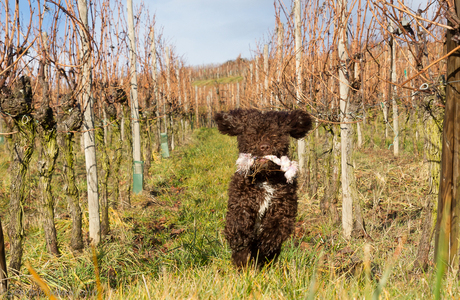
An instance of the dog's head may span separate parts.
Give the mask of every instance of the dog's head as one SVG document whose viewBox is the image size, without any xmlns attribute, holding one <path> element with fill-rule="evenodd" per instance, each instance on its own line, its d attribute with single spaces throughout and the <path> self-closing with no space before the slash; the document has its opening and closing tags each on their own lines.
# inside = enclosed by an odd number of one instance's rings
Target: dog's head
<svg viewBox="0 0 460 300">
<path fill-rule="evenodd" d="M 289 136 L 298 139 L 304 137 L 312 127 L 312 120 L 308 113 L 301 110 L 287 111 L 270 111 L 264 112 L 254 109 L 239 109 L 226 112 L 222 112 L 215 115 L 215 120 L 221 133 L 237 137 L 239 153 L 249 153 L 254 156 L 261 157 L 268 155 L 274 155 L 279 157 L 288 155 L 289 145 Z"/>
</svg>

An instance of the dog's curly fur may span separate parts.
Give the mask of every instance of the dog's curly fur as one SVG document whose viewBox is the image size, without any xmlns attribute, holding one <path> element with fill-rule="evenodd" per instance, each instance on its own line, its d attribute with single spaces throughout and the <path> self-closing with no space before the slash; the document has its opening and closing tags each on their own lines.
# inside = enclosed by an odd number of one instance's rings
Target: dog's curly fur
<svg viewBox="0 0 460 300">
<path fill-rule="evenodd" d="M 248 174 L 237 172 L 233 175 L 228 192 L 228 210 L 226 218 L 225 235 L 232 252 L 232 262 L 239 267 L 246 266 L 251 259 L 257 261 L 259 266 L 263 265 L 277 258 L 280 253 L 282 244 L 292 233 L 297 212 L 297 180 L 289 184 L 279 166 L 268 160 L 258 158 Z M 237 137 L 239 153 L 248 153 L 259 158 L 267 155 L 284 156 L 289 156 L 290 136 L 297 139 L 303 138 L 312 126 L 311 117 L 305 112 L 300 110 L 288 111 L 273 111 L 263 112 L 253 109 L 244 110 L 239 109 L 215 114 L 215 120 L 221 133 Z"/>
</svg>

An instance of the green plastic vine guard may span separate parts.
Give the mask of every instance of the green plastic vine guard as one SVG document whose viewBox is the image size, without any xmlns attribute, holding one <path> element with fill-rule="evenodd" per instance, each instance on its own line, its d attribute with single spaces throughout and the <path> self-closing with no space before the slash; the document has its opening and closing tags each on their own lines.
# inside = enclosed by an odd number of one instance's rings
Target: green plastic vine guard
<svg viewBox="0 0 460 300">
<path fill-rule="evenodd" d="M 168 158 L 169 156 L 168 142 L 168 138 L 167 133 L 161 133 L 160 136 L 161 149 L 161 153 L 163 158 Z"/>
<path fill-rule="evenodd" d="M 143 176 L 144 162 L 142 161 L 134 161 L 133 164 L 133 191 L 136 195 L 137 194 L 141 193 L 143 189 Z"/>
</svg>

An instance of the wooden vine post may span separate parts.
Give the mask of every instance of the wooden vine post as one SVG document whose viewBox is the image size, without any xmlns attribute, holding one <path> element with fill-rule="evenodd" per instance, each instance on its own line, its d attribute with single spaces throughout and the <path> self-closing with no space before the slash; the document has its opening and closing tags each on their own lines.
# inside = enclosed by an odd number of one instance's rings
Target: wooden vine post
<svg viewBox="0 0 460 300">
<path fill-rule="evenodd" d="M 438 201 L 438 211 L 436 227 L 435 244 L 435 257 L 438 263 L 447 264 L 458 267 L 459 261 L 458 257 L 460 230 L 460 221 L 459 217 L 460 213 L 460 71 L 460 51 L 455 52 L 447 58 L 447 72 L 446 103 L 443 130 L 442 152 L 441 161 L 441 174 Z M 460 45 L 453 40 L 459 34 L 454 31 L 448 30 L 446 38 L 447 52 L 448 53 Z M 460 0 L 455 0 L 454 4 L 457 17 L 460 17 Z"/>
<path fill-rule="evenodd" d="M 347 30 L 347 0 L 338 0 L 338 10 L 341 14 L 337 27 L 339 39 L 338 40 L 339 72 L 340 108 L 341 114 L 340 118 L 342 123 L 340 126 L 341 130 L 341 167 L 342 173 L 341 177 L 342 181 L 342 218 L 343 234 L 346 239 L 350 239 L 353 228 L 353 200 L 355 196 L 354 189 L 354 180 L 353 165 L 351 161 L 352 157 L 352 149 L 353 129 L 352 124 L 348 124 L 351 120 L 348 113 L 350 104 L 349 97 L 349 76 L 347 66 L 348 56 L 347 43 L 348 45 Z"/>
<path fill-rule="evenodd" d="M 136 44 L 134 26 L 133 5 L 132 0 L 127 0 L 128 22 L 129 39 L 130 43 L 129 52 L 130 58 L 131 92 L 131 108 L 133 144 L 133 193 L 141 193 L 143 189 L 143 162 L 141 158 L 140 123 L 138 97 L 137 71 L 136 66 Z"/>
<path fill-rule="evenodd" d="M 264 74 L 264 96 L 265 94 L 264 100 L 264 104 L 265 106 L 270 105 L 271 108 L 273 104 L 272 101 L 271 97 L 270 95 L 270 100 L 269 104 L 267 100 L 269 93 L 269 53 L 268 44 L 264 44 L 263 54 Z"/>
<path fill-rule="evenodd" d="M 157 76 L 157 65 L 156 44 L 155 39 L 154 26 L 152 26 L 151 29 L 150 34 L 151 46 L 150 50 L 150 54 L 152 61 L 152 67 L 151 65 L 152 71 L 152 77 L 154 92 L 154 100 L 156 108 L 155 112 L 157 128 L 157 145 L 160 145 L 161 127 L 160 108 L 159 103 L 160 105 L 159 96 Z"/>
<path fill-rule="evenodd" d="M 294 10 L 295 32 L 295 48 L 296 66 L 295 70 L 296 74 L 296 91 L 297 105 L 299 104 L 302 91 L 301 90 L 302 83 L 301 66 L 302 39 L 301 38 L 301 15 L 300 0 L 296 0 L 294 3 Z M 297 141 L 298 145 L 298 149 L 299 169 L 301 173 L 305 173 L 305 155 L 306 151 L 305 138 L 302 138 Z"/>
<path fill-rule="evenodd" d="M 195 85 L 195 119 L 196 125 L 194 125 L 198 128 L 200 126 L 199 121 L 199 108 L 198 103 L 199 105 L 198 98 L 198 87 L 199 86 Z"/>
<path fill-rule="evenodd" d="M 89 235 L 91 242 L 95 245 L 99 244 L 100 240 L 100 227 L 99 204 L 98 179 L 97 172 L 96 151 L 94 127 L 94 117 L 93 108 L 94 100 L 91 94 L 92 77 L 91 76 L 91 54 L 90 39 L 88 27 L 88 9 L 86 0 L 78 0 L 78 7 L 81 23 L 79 29 L 79 33 L 81 41 L 80 46 L 80 56 L 82 60 L 82 74 L 80 79 L 82 88 L 81 93 L 81 103 L 84 111 L 83 128 L 83 136 L 85 148 L 85 156 L 87 179 L 88 205 L 89 217 Z"/>
<path fill-rule="evenodd" d="M 277 49 L 278 61 L 277 83 L 277 85 L 281 84 L 282 75 L 284 66 L 283 65 L 283 61 L 284 55 L 283 57 L 284 37 L 284 27 L 283 23 L 279 20 L 278 21 L 277 33 L 278 39 Z M 283 99 L 281 90 L 277 93 L 276 98 L 276 105 L 279 105 L 280 101 L 281 101 L 285 100 Z"/>
<path fill-rule="evenodd" d="M 391 89 L 391 93 L 393 113 L 393 124 L 394 138 L 393 142 L 394 156 L 399 156 L 399 122 L 398 115 L 397 94 L 397 85 L 392 85 Z M 390 72 L 391 74 L 391 82 L 396 84 L 397 80 L 396 68 L 397 52 L 397 47 L 394 36 L 397 30 L 396 25 L 393 24 L 389 27 L 392 34 L 390 38 L 391 64 Z"/>
<path fill-rule="evenodd" d="M 8 280 L 7 282 L 8 275 L 6 263 L 6 258 L 4 240 L 3 230 L 2 225 L 0 219 L 0 293 L 6 293 L 8 290 Z"/>
</svg>

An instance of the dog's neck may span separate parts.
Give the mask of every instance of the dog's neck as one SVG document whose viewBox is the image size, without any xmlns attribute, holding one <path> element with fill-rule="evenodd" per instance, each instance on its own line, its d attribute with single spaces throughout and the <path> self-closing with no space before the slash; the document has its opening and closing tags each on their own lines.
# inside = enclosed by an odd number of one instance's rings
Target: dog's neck
<svg viewBox="0 0 460 300">
<path fill-rule="evenodd" d="M 298 171 L 298 163 L 295 161 L 291 161 L 287 156 L 283 156 L 280 158 L 274 155 L 267 155 L 262 157 L 263 159 L 267 159 L 280 166 L 281 171 L 283 171 L 288 184 L 289 183 L 293 183 L 294 178 L 295 178 Z M 255 162 L 258 157 L 254 156 L 249 153 L 240 153 L 238 158 L 236 162 L 237 168 L 237 172 L 246 176 L 248 175 L 251 168 Z"/>
</svg>

